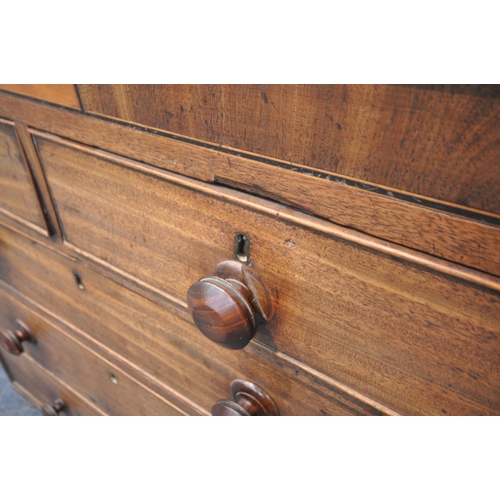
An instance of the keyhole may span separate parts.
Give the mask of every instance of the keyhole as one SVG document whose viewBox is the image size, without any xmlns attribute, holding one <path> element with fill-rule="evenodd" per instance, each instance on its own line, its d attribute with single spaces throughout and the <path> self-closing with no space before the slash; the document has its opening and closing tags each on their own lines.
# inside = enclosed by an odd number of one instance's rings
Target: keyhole
<svg viewBox="0 0 500 500">
<path fill-rule="evenodd" d="M 234 254 L 239 261 L 243 263 L 248 263 L 249 259 L 250 239 L 246 234 L 242 233 L 235 233 Z"/>
<path fill-rule="evenodd" d="M 73 273 L 77 286 L 80 290 L 84 290 L 85 289 L 83 284 L 81 276 L 75 270 Z"/>
</svg>

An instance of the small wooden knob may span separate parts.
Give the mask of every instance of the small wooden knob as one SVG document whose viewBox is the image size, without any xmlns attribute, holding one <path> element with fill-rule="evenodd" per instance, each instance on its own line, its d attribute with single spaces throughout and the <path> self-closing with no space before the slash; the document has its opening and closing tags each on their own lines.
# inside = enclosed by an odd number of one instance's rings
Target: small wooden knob
<svg viewBox="0 0 500 500">
<path fill-rule="evenodd" d="M 48 416 L 61 416 L 66 408 L 66 406 L 65 402 L 61 399 L 56 399 L 52 405 L 46 404 L 42 407 L 42 411 L 43 415 Z"/>
<path fill-rule="evenodd" d="M 255 384 L 242 380 L 237 379 L 232 382 L 230 386 L 231 393 L 234 401 L 228 400 L 220 400 L 212 407 L 212 416 L 279 416 L 279 411 L 275 403 L 267 393 Z"/>
<path fill-rule="evenodd" d="M 2 329 L 0 333 L 2 346 L 6 350 L 11 354 L 18 355 L 24 352 L 24 348 L 22 344 L 24 341 L 35 342 L 35 340 L 31 332 L 27 326 L 20 320 L 16 320 L 16 329 L 13 333 L 12 330 Z"/>
<path fill-rule="evenodd" d="M 218 265 L 216 269 L 216 275 L 202 278 L 190 287 L 187 298 L 187 303 L 195 323 L 201 332 L 209 339 L 229 349 L 240 349 L 245 347 L 255 335 L 258 324 L 268 321 L 270 317 L 270 302 L 268 294 L 262 285 L 251 273 L 246 266 L 238 262 L 227 261 Z"/>
</svg>

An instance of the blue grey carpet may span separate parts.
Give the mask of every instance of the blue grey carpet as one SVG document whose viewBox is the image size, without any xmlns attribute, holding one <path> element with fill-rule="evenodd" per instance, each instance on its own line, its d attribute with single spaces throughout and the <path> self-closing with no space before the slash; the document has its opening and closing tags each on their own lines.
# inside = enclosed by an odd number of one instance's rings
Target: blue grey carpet
<svg viewBox="0 0 500 500">
<path fill-rule="evenodd" d="M 11 387 L 9 380 L 2 366 L 0 364 L 0 416 L 41 416 L 40 411 L 34 407 L 25 399 Z"/>
</svg>

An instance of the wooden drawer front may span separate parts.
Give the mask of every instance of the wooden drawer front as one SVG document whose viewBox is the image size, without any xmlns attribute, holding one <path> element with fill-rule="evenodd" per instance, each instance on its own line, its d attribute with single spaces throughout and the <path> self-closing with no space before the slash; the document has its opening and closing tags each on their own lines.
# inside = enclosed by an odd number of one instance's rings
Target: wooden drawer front
<svg viewBox="0 0 500 500">
<path fill-rule="evenodd" d="M 7 216 L 34 227 L 46 235 L 47 229 L 41 208 L 29 169 L 18 141 L 13 124 L 0 119 L 0 211 Z"/>
<path fill-rule="evenodd" d="M 141 284 L 169 293 L 173 301 L 183 304 L 190 285 L 203 276 L 213 275 L 217 263 L 233 257 L 234 234 L 240 230 L 250 236 L 252 269 L 273 296 L 276 314 L 271 323 L 260 329 L 257 338 L 269 346 L 302 362 L 398 412 L 416 414 L 469 414 L 500 413 L 500 293 L 489 289 L 451 275 L 456 271 L 440 262 L 432 261 L 425 267 L 412 254 L 360 236 L 331 224 L 321 222 L 276 204 L 158 171 L 141 164 L 108 159 L 83 148 L 74 148 L 38 137 L 38 146 L 61 220 L 66 241 L 106 267 L 118 268 L 138 278 Z"/>
<path fill-rule="evenodd" d="M 0 290 L 0 316 L 2 328 L 14 329 L 16 319 L 20 319 L 28 326 L 36 340 L 36 344 L 23 342 L 25 352 L 19 356 L 27 355 L 51 372 L 109 415 L 180 415 L 178 411 L 164 400 L 158 397 L 148 389 L 142 386 L 127 374 L 92 352 L 80 343 L 70 337 L 38 314 Z M 13 354 L 6 353 L 4 356 L 8 365 Z"/>
<path fill-rule="evenodd" d="M 203 337 L 193 324 L 186 309 L 160 299 L 154 302 L 109 279 L 80 263 L 50 250 L 0 226 L 0 278 L 46 309 L 74 325 L 83 335 L 87 333 L 119 355 L 147 372 L 157 380 L 189 398 L 208 412 L 217 400 L 229 397 L 229 384 L 236 378 L 248 380 L 264 388 L 275 400 L 282 415 L 377 415 L 391 412 L 381 406 L 323 377 L 255 342 L 242 351 L 233 351 L 222 349 Z M 73 272 L 80 276 L 84 290 L 78 289 Z"/>
<path fill-rule="evenodd" d="M 0 355 L 3 359 L 6 370 L 10 377 L 14 388 L 34 403 L 40 410 L 45 405 L 53 405 L 56 400 L 60 399 L 65 403 L 64 414 L 70 416 L 85 416 L 104 415 L 106 414 L 84 399 L 68 386 L 54 376 L 35 362 L 25 354 L 21 356 L 12 356 L 2 352 Z"/>
</svg>

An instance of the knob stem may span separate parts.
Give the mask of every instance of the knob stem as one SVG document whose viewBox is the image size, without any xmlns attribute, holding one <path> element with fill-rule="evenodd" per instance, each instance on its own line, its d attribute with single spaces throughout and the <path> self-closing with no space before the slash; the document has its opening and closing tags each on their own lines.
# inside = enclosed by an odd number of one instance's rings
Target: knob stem
<svg viewBox="0 0 500 500">
<path fill-rule="evenodd" d="M 20 320 L 16 320 L 16 330 L 13 332 L 7 329 L 2 329 L 0 333 L 1 341 L 3 347 L 10 353 L 15 355 L 19 355 L 24 352 L 24 348 L 22 343 L 26 341 L 30 342 L 35 343 L 35 339 L 26 324 Z"/>
<path fill-rule="evenodd" d="M 62 399 L 58 398 L 59 399 L 56 399 L 52 405 L 47 404 L 43 406 L 42 411 L 42 413 L 46 416 L 59 416 L 63 413 L 66 408 L 67 407 L 65 403 Z"/>
<path fill-rule="evenodd" d="M 214 342 L 231 349 L 240 349 L 245 347 L 254 336 L 258 325 L 271 319 L 271 302 L 266 291 L 259 281 L 255 278 L 248 268 L 241 263 L 233 261 L 225 261 L 217 266 L 215 276 L 204 277 L 190 287 L 187 297 L 187 303 L 195 324 L 204 335 Z"/>
<path fill-rule="evenodd" d="M 279 416 L 279 411 L 275 403 L 269 395 L 254 383 L 238 379 L 232 382 L 230 388 L 234 401 L 228 400 L 220 400 L 212 407 L 212 416 Z"/>
</svg>

